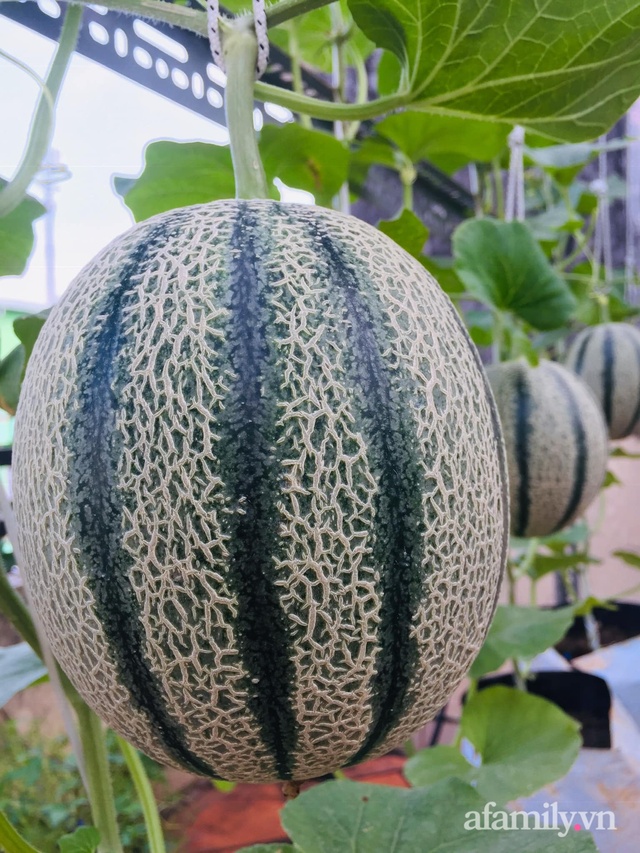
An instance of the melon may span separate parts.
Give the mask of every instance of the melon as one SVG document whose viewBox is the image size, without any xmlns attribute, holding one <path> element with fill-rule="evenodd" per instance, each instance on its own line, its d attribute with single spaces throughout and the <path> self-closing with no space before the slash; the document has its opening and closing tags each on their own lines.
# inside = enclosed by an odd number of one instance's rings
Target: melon
<svg viewBox="0 0 640 853">
<path fill-rule="evenodd" d="M 560 364 L 544 361 L 534 368 L 523 360 L 492 365 L 487 371 L 500 416 L 506 449 L 509 480 L 512 534 L 520 537 L 545 536 L 561 530 L 577 518 L 595 498 L 604 480 L 608 457 L 606 427 L 596 400 L 588 386 Z"/>
<path fill-rule="evenodd" d="M 567 367 L 578 375 L 590 386 L 602 408 L 611 439 L 619 439 L 630 435 L 640 419 L 640 331 L 625 323 L 607 323 L 583 329 L 576 337 L 569 348 L 565 362 Z"/>
<path fill-rule="evenodd" d="M 499 422 L 483 369 L 452 304 L 420 264 L 370 225 L 328 210 L 266 201 L 223 201 L 167 212 L 136 226 L 108 246 L 75 279 L 44 325 L 28 367 L 15 424 L 14 492 L 24 573 L 39 617 L 56 657 L 83 698 L 107 724 L 156 760 L 211 777 L 254 782 L 315 777 L 394 748 L 435 714 L 467 671 L 483 641 L 492 616 L 506 555 L 509 519 L 505 461 Z"/>
</svg>

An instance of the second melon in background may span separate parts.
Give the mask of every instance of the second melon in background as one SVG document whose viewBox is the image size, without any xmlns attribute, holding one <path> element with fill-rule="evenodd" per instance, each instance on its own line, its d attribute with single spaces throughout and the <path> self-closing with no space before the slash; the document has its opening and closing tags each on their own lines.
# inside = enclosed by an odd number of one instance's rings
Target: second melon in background
<svg viewBox="0 0 640 853">
<path fill-rule="evenodd" d="M 600 410 L 592 393 L 582 381 L 564 367 L 552 362 L 543 362 L 535 368 L 521 361 L 501 363 L 488 368 L 487 372 L 499 411 L 506 447 L 510 489 L 512 534 L 520 537 L 549 535 L 570 524 L 581 514 L 596 496 L 604 480 L 608 455 L 606 427 Z"/>
</svg>

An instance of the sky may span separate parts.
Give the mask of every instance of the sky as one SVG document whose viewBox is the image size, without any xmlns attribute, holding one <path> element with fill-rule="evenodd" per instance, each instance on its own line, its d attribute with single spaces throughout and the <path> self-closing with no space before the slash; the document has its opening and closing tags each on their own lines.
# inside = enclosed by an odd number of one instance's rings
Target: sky
<svg viewBox="0 0 640 853">
<path fill-rule="evenodd" d="M 59 296 L 80 269 L 112 239 L 133 224 L 132 215 L 112 189 L 111 180 L 114 174 L 137 175 L 142 171 L 144 146 L 153 139 L 196 140 L 224 144 L 229 140 L 226 129 L 134 83 L 82 56 L 74 54 L 59 100 L 52 146 L 73 177 L 57 186 L 55 202 L 56 291 Z M 0 175 L 7 179 L 13 175 L 21 159 L 39 89 L 30 77 L 0 55 Z M 0 308 L 17 304 L 20 308 L 39 310 L 47 305 L 44 251 L 44 221 L 36 221 L 36 246 L 24 276 L 0 278 Z M 53 42 L 0 15 L 0 50 L 17 58 L 43 78 L 53 52 Z M 284 188 L 283 197 L 302 201 L 306 199 Z M 40 199 L 43 190 L 34 183 L 29 191 Z"/>
</svg>

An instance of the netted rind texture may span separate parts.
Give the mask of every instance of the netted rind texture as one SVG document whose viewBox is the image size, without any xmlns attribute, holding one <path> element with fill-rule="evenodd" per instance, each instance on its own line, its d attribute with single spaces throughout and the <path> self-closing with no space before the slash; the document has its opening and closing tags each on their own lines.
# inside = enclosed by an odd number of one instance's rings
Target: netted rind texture
<svg viewBox="0 0 640 853">
<path fill-rule="evenodd" d="M 116 240 L 82 271 L 52 312 L 37 341 L 22 389 L 14 446 L 14 492 L 26 581 L 53 652 L 84 699 L 108 725 L 161 762 L 237 781 L 311 778 L 394 747 L 433 716 L 464 676 L 483 641 L 494 610 L 506 552 L 508 513 L 504 453 L 494 404 L 481 365 L 452 305 L 423 267 L 377 230 L 351 217 L 306 206 L 227 201 L 169 212 L 135 227 Z"/>
<path fill-rule="evenodd" d="M 596 400 L 587 385 L 560 364 L 542 361 L 536 368 L 519 361 L 503 363 L 489 367 L 487 371 L 500 416 L 506 449 L 510 491 L 511 531 L 515 536 L 546 536 L 572 523 L 596 497 L 604 480 L 608 456 L 606 426 Z"/>
<path fill-rule="evenodd" d="M 604 414 L 610 436 L 613 440 L 624 438 L 632 433 L 640 421 L 640 332 L 633 326 L 623 323 L 607 323 L 583 329 L 575 338 L 568 349 L 565 361 L 566 366 L 588 384 L 595 396 Z"/>
</svg>

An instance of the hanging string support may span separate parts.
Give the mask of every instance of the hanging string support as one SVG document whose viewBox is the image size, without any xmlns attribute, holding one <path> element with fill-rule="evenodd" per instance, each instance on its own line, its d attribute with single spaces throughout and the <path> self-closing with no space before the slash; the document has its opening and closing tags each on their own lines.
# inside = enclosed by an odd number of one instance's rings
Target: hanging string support
<svg viewBox="0 0 640 853">
<path fill-rule="evenodd" d="M 269 43 L 267 29 L 267 20 L 265 4 L 265 0 L 253 0 L 254 24 L 258 48 L 256 68 L 256 79 L 260 78 L 264 73 L 268 65 L 269 57 Z M 208 37 L 214 62 L 222 71 L 226 73 L 226 66 L 221 37 L 219 0 L 207 0 Z"/>
<path fill-rule="evenodd" d="M 514 220 L 521 222 L 525 220 L 524 160 L 524 147 L 525 131 L 522 126 L 516 124 L 508 138 L 510 153 L 510 158 L 507 179 L 507 189 L 505 209 L 505 219 L 508 223 Z"/>
</svg>

